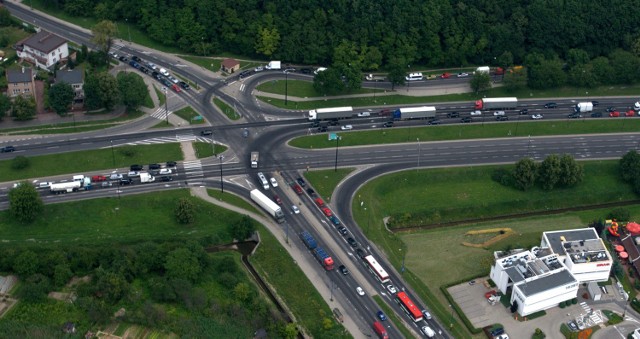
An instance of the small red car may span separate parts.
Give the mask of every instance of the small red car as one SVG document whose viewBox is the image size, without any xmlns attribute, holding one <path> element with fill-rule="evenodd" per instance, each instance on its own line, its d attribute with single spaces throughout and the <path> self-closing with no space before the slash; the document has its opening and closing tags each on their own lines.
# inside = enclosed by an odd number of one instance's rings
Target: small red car
<svg viewBox="0 0 640 339">
<path fill-rule="evenodd" d="M 281 199 L 278 195 L 274 195 L 273 197 L 275 201 L 278 205 L 282 205 L 282 203 L 283 203 Z"/>
<path fill-rule="evenodd" d="M 318 207 L 323 207 L 324 205 L 324 201 L 320 198 L 316 198 L 315 200 L 315 204 L 316 203 Z"/>
<path fill-rule="evenodd" d="M 611 111 L 609 114 L 610 117 L 619 117 L 620 115 L 619 111 Z"/>
<path fill-rule="evenodd" d="M 635 115 L 635 111 L 633 110 L 627 110 L 629 111 L 625 112 L 625 116 L 628 117 L 633 117 Z"/>
<path fill-rule="evenodd" d="M 99 182 L 106 181 L 107 179 L 107 177 L 102 175 L 95 175 L 91 177 L 91 181 L 94 182 Z"/>
<path fill-rule="evenodd" d="M 325 207 L 326 208 L 322 208 L 322 210 L 325 215 L 325 216 L 330 217 L 333 215 L 331 210 L 330 209 Z"/>
<path fill-rule="evenodd" d="M 441 76 L 442 79 L 447 79 L 451 77 L 451 74 L 449 73 L 443 73 Z"/>
<path fill-rule="evenodd" d="M 171 86 L 173 90 L 177 93 L 180 93 L 181 91 L 180 87 L 176 84 L 172 84 L 172 86 Z"/>
<path fill-rule="evenodd" d="M 297 184 L 294 184 L 292 187 L 297 194 L 299 195 L 303 194 L 302 188 Z"/>
</svg>

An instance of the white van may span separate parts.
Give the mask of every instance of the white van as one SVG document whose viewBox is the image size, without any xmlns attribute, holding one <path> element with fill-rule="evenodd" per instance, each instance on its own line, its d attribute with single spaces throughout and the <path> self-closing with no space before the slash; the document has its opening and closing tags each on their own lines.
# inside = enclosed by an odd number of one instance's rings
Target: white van
<svg viewBox="0 0 640 339">
<path fill-rule="evenodd" d="M 428 326 L 423 326 L 421 330 L 427 337 L 431 338 L 435 336 L 435 332 Z"/>
<path fill-rule="evenodd" d="M 263 186 L 263 189 L 268 190 L 269 188 L 269 183 L 266 178 L 261 171 L 260 173 L 259 171 L 258 176 L 259 180 Z"/>
<path fill-rule="evenodd" d="M 421 72 L 417 72 L 419 73 L 411 73 L 407 76 L 405 78 L 406 81 L 419 81 L 423 80 L 423 76 Z"/>
</svg>

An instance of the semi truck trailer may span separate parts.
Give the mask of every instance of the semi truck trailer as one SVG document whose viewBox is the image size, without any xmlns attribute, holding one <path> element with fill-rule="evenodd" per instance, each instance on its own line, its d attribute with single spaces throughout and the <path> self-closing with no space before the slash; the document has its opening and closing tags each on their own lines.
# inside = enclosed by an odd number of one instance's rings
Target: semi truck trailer
<svg viewBox="0 0 640 339">
<path fill-rule="evenodd" d="M 278 205 L 257 189 L 255 189 L 250 192 L 251 199 L 266 211 L 279 223 L 284 223 L 284 215 L 279 205 Z"/>
<path fill-rule="evenodd" d="M 309 110 L 309 121 L 323 120 L 330 119 L 336 119 L 351 118 L 353 114 L 353 107 L 336 107 L 334 108 L 325 108 L 313 110 Z"/>
<path fill-rule="evenodd" d="M 436 114 L 436 108 L 432 106 L 424 106 L 420 107 L 401 108 L 396 110 L 393 114 L 393 120 L 399 120 L 420 119 L 435 118 Z"/>
<path fill-rule="evenodd" d="M 475 109 L 478 110 L 503 109 L 515 109 L 518 104 L 517 98 L 513 97 L 504 97 L 500 98 L 484 98 L 475 102 Z"/>
</svg>

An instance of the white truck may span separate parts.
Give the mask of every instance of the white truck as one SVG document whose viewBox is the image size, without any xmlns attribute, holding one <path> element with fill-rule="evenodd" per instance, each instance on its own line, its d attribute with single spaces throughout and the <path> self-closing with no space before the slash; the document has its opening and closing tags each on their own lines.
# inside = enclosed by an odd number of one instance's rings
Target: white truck
<svg viewBox="0 0 640 339">
<path fill-rule="evenodd" d="M 251 199 L 266 211 L 279 223 L 284 223 L 284 215 L 279 205 L 278 205 L 257 189 L 255 189 L 250 192 Z"/>
<path fill-rule="evenodd" d="M 490 67 L 488 66 L 481 66 L 476 69 L 475 73 L 477 73 L 482 74 L 480 73 L 490 74 Z"/>
<path fill-rule="evenodd" d="M 259 152 L 251 152 L 250 160 L 251 162 L 251 168 L 258 168 L 259 154 Z"/>
<path fill-rule="evenodd" d="M 581 102 L 577 104 L 576 104 L 574 108 L 575 112 L 578 113 L 590 112 L 593 111 L 593 103 L 591 102 Z"/>
<path fill-rule="evenodd" d="M 83 181 L 70 181 L 72 182 L 67 182 L 57 183 L 51 184 L 50 188 L 50 192 L 54 194 L 68 193 L 80 190 L 83 186 Z"/>
<path fill-rule="evenodd" d="M 280 70 L 281 68 L 281 61 L 271 61 L 264 67 L 268 70 Z"/>
<path fill-rule="evenodd" d="M 386 79 L 386 77 L 385 76 L 381 76 L 370 74 L 369 74 L 364 78 L 368 81 L 377 81 L 375 82 L 381 81 L 385 81 Z"/>
<path fill-rule="evenodd" d="M 141 183 L 147 183 L 154 182 L 156 178 L 147 172 L 142 172 L 141 171 L 140 176 Z"/>
</svg>

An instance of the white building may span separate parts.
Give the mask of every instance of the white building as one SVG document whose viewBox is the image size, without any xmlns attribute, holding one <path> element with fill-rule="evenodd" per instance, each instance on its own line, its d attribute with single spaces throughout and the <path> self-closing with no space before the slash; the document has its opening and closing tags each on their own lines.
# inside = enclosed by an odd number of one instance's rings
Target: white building
<svg viewBox="0 0 640 339">
<path fill-rule="evenodd" d="M 612 267 L 613 261 L 603 242 L 599 237 L 594 228 L 584 228 L 580 229 L 544 232 L 542 237 L 541 248 L 549 248 L 551 252 L 557 254 L 559 258 L 580 283 L 607 281 Z"/>
<path fill-rule="evenodd" d="M 18 57 L 36 65 L 38 67 L 43 69 L 50 70 L 55 63 L 68 58 L 69 54 L 67 41 L 59 36 L 44 30 L 41 31 L 28 38 L 17 43 L 15 47 L 17 52 Z"/>
<path fill-rule="evenodd" d="M 540 247 L 534 247 L 531 251 L 525 250 L 512 251 L 511 253 L 498 252 L 494 253 L 495 261 L 491 268 L 490 276 L 498 289 L 505 295 L 511 293 L 510 304 L 517 303 L 519 315 L 524 316 L 556 306 L 561 302 L 576 298 L 578 289 L 580 283 L 607 281 L 613 260 L 593 227 L 583 229 L 556 231 L 543 233 Z"/>
</svg>

